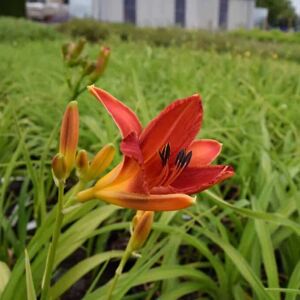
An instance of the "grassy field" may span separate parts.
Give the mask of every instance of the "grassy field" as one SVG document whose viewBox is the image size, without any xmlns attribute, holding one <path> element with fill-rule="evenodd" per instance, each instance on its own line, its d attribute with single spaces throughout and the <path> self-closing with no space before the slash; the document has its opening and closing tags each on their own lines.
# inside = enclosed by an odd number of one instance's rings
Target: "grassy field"
<svg viewBox="0 0 300 300">
<path fill-rule="evenodd" d="M 240 55 L 229 51 L 222 54 L 212 51 L 193 50 L 188 47 L 154 47 L 142 42 L 121 42 L 115 38 L 105 42 L 113 49 L 107 72 L 98 84 L 135 110 L 145 125 L 164 107 L 172 101 L 199 92 L 203 98 L 204 110 L 204 123 L 199 137 L 217 139 L 223 143 L 223 150 L 218 162 L 234 165 L 236 176 L 221 185 L 199 195 L 196 206 L 183 211 L 157 214 L 153 232 L 142 251 L 140 259 L 132 258 L 125 273 L 121 276 L 114 299 L 237 299 L 280 299 L 293 300 L 300 299 L 300 194 L 299 190 L 300 156 L 300 107 L 300 65 L 296 62 L 250 54 Z M 59 124 L 69 96 L 60 50 L 65 36 L 50 39 L 28 41 L 24 40 L 8 41 L 0 43 L 0 226 L 0 258 L 11 270 L 10 280 L 2 295 L 4 300 L 23 299 L 26 288 L 23 249 L 28 248 L 34 281 L 38 293 L 49 240 L 54 221 L 55 190 L 50 170 L 50 160 L 57 150 Z M 132 212 L 95 201 L 66 214 L 64 230 L 60 240 L 56 262 L 55 282 L 51 291 L 54 298 L 64 295 L 62 299 L 104 299 L 113 272 L 129 235 L 128 230 Z M 94 154 L 106 143 L 112 142 L 118 147 L 120 137 L 117 129 L 109 117 L 91 95 L 86 92 L 78 98 L 80 114 L 80 147 Z M 88 53 L 96 55 L 99 45 L 88 45 Z M 27 223 L 34 220 L 33 228 L 27 228 Z M 121 159 L 118 153 L 115 164 Z M 34 229 L 37 222 L 39 229 Z"/>
</svg>

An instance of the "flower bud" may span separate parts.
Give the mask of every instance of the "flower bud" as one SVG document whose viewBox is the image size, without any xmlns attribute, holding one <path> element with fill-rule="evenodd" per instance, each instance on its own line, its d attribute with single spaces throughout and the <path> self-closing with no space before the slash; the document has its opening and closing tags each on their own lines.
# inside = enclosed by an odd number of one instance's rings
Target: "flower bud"
<svg viewBox="0 0 300 300">
<path fill-rule="evenodd" d="M 90 80 L 91 82 L 95 82 L 104 72 L 106 68 L 110 55 L 110 48 L 106 47 L 102 47 L 99 54 L 94 71 L 90 76 Z"/>
<path fill-rule="evenodd" d="M 137 211 L 136 215 L 135 216 L 132 221 L 132 235 L 130 241 L 130 249 L 131 251 L 135 251 L 141 248 L 145 242 L 149 235 L 152 227 L 154 215 L 154 211 Z"/>
<path fill-rule="evenodd" d="M 95 179 L 110 165 L 113 160 L 115 152 L 115 147 L 111 144 L 107 144 L 109 145 L 104 146 L 96 155 L 92 161 L 91 163 L 86 177 L 89 180 Z"/>
<path fill-rule="evenodd" d="M 68 105 L 63 117 L 60 134 L 60 141 L 59 152 L 64 155 L 65 160 L 66 164 L 66 171 L 68 176 L 74 166 L 77 147 L 79 135 L 79 116 L 77 102 L 72 100 Z"/>
<path fill-rule="evenodd" d="M 88 171 L 89 165 L 87 152 L 84 150 L 80 150 L 77 155 L 76 160 L 76 166 L 78 174 L 79 177 L 84 179 L 86 176 Z"/>
<path fill-rule="evenodd" d="M 66 176 L 67 172 L 66 164 L 64 156 L 60 153 L 59 153 L 55 155 L 52 160 L 52 168 L 53 174 L 57 180 L 64 180 Z"/>
<path fill-rule="evenodd" d="M 87 61 L 83 67 L 83 75 L 89 75 L 95 70 L 96 66 L 96 64 L 92 62 L 88 61 Z"/>
<path fill-rule="evenodd" d="M 72 44 L 72 48 L 70 50 L 70 57 L 73 61 L 74 60 L 79 57 L 79 56 L 82 52 L 84 48 L 86 41 L 84 38 L 82 38 L 77 41 L 77 42 Z"/>
<path fill-rule="evenodd" d="M 72 67 L 77 65 L 81 62 L 80 57 L 79 57 L 83 50 L 85 45 L 86 41 L 85 39 L 81 39 L 76 42 L 72 42 L 63 44 L 62 47 L 62 51 L 63 57 L 68 66 Z"/>
</svg>

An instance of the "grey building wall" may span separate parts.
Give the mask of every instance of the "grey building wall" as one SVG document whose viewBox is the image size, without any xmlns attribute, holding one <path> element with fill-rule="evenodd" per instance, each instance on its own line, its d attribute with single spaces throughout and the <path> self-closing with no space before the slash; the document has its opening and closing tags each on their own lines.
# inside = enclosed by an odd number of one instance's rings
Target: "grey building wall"
<svg viewBox="0 0 300 300">
<path fill-rule="evenodd" d="M 228 18 L 227 29 L 229 30 L 241 28 L 245 28 L 249 29 L 253 28 L 254 24 L 254 17 L 255 1 L 253 0 L 231 0 L 229 1 Z"/>
<path fill-rule="evenodd" d="M 168 26 L 175 26 L 175 0 L 136 0 L 136 24 L 139 26 L 159 27 Z M 185 28 L 200 28 L 214 30 L 219 29 L 219 14 L 220 0 L 186 0 L 185 21 Z M 228 11 L 227 24 L 226 28 L 230 30 L 243 27 L 244 28 L 253 28 L 253 21 L 255 4 L 255 0 L 228 0 Z M 92 1 L 92 16 L 96 19 L 109 22 L 124 22 L 124 0 L 81 0 L 81 2 L 88 3 L 86 2 Z M 72 7 L 72 2 L 76 3 L 80 2 L 80 0 L 69 0 Z"/>
<path fill-rule="evenodd" d="M 136 22 L 138 26 L 161 27 L 166 26 L 170 26 L 174 25 L 175 7 L 175 0 L 136 0 L 136 18 L 137 18 Z"/>
<path fill-rule="evenodd" d="M 219 0 L 186 0 L 186 28 L 200 28 L 213 30 L 218 28 L 219 6 Z"/>
<path fill-rule="evenodd" d="M 123 8 L 123 0 L 93 0 L 93 17 L 96 19 L 107 22 L 113 22 L 117 23 L 122 22 L 124 21 Z"/>
</svg>

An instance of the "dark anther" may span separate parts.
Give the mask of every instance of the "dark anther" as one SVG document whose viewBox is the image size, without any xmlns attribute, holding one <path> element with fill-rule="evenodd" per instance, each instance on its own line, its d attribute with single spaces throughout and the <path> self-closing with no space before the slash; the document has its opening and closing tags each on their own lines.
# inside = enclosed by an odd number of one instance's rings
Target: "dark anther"
<svg viewBox="0 0 300 300">
<path fill-rule="evenodd" d="M 186 157 L 185 166 L 188 166 L 189 162 L 190 163 L 192 156 L 192 151 L 191 151 L 187 153 Z"/>
<path fill-rule="evenodd" d="M 180 150 L 176 157 L 175 161 L 175 165 L 179 167 L 183 158 L 185 157 L 185 150 L 183 149 L 181 150 Z"/>
<path fill-rule="evenodd" d="M 187 153 L 186 152 L 183 148 L 182 150 L 180 150 L 176 157 L 175 162 L 176 167 L 178 168 L 182 168 L 187 167 L 191 160 L 192 156 L 192 151 L 191 151 Z"/>
<path fill-rule="evenodd" d="M 161 159 L 162 163 L 162 164 L 164 167 L 167 163 L 169 159 L 170 155 L 170 147 L 169 143 L 165 145 L 162 149 L 162 150 L 159 151 L 159 155 Z"/>
</svg>

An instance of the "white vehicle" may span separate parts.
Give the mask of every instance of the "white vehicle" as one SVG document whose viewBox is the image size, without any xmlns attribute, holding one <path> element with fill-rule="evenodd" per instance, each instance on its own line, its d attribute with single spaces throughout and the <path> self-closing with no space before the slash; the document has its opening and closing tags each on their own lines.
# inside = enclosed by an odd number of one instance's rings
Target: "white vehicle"
<svg viewBox="0 0 300 300">
<path fill-rule="evenodd" d="M 68 18 L 69 13 L 69 9 L 67 4 L 61 3 L 64 1 L 36 0 L 30 0 L 26 2 L 26 9 L 27 17 L 31 19 L 43 21 L 57 21 L 62 20 Z"/>
</svg>

